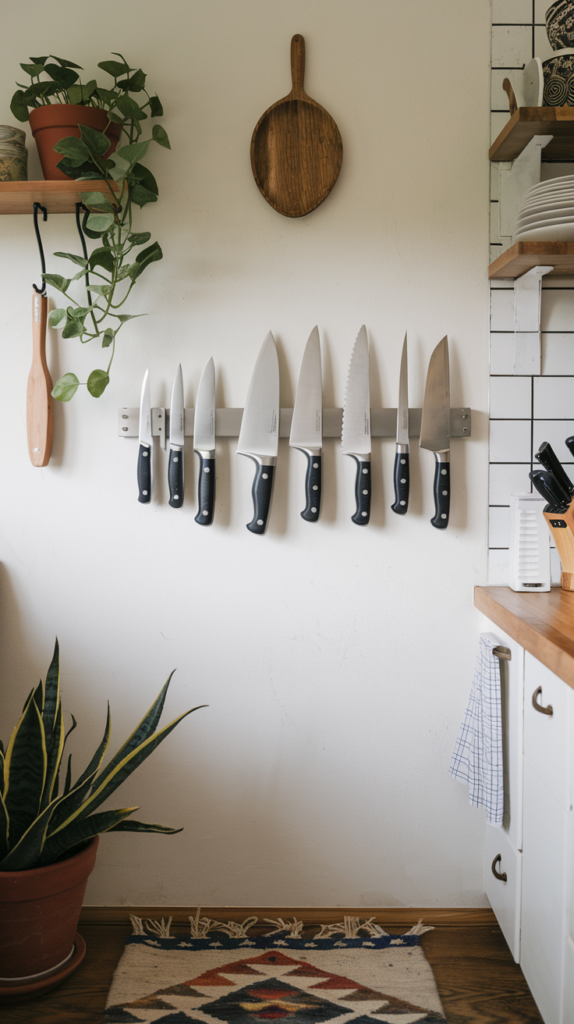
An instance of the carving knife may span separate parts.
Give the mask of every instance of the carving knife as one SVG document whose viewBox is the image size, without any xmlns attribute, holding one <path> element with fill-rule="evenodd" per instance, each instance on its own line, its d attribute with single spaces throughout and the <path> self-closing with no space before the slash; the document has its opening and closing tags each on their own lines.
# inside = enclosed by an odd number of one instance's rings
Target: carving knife
<svg viewBox="0 0 574 1024">
<path fill-rule="evenodd" d="M 149 370 L 146 370 L 143 381 L 140 406 L 139 433 L 139 449 L 137 469 L 137 476 L 139 492 L 138 502 L 149 503 L 151 499 L 152 471 L 151 463 L 153 448 L 153 441 L 151 425 L 151 410 L 150 397 Z"/>
<path fill-rule="evenodd" d="M 307 342 L 301 365 L 291 427 L 289 445 L 299 449 L 306 455 L 307 463 L 305 483 L 306 506 L 300 517 L 309 522 L 315 522 L 319 519 L 321 499 L 322 427 L 322 374 L 319 332 L 316 326 L 311 333 Z"/>
<path fill-rule="evenodd" d="M 419 446 L 434 452 L 435 458 L 434 492 L 435 514 L 430 523 L 438 529 L 444 529 L 448 526 L 450 506 L 450 391 L 448 338 L 445 336 L 434 349 L 429 362 L 422 413 Z"/>
<path fill-rule="evenodd" d="M 181 364 L 179 364 L 173 383 L 170 410 L 170 426 L 169 449 L 168 480 L 170 496 L 169 505 L 174 508 L 180 508 L 184 503 L 184 401 L 182 371 Z"/>
<path fill-rule="evenodd" d="M 543 442 L 535 456 L 538 461 L 546 470 L 553 474 L 562 489 L 571 497 L 574 493 L 574 485 L 563 468 L 549 442 Z"/>
<path fill-rule="evenodd" d="M 273 335 L 269 331 L 259 353 L 252 377 L 241 423 L 237 452 L 254 460 L 257 466 L 252 491 L 254 510 L 252 521 L 246 527 L 254 534 L 265 534 L 270 509 L 279 437 L 279 370 L 278 359 Z"/>
<path fill-rule="evenodd" d="M 204 369 L 199 385 L 194 418 L 194 449 L 199 459 L 198 494 L 198 512 L 194 519 L 197 524 L 208 526 L 213 522 L 214 512 L 216 470 L 215 465 L 215 371 L 213 358 L 210 358 Z"/>
<path fill-rule="evenodd" d="M 408 398 L 408 367 L 407 336 L 405 332 L 401 361 L 399 383 L 399 392 L 397 412 L 396 450 L 394 466 L 394 479 L 395 501 L 391 508 L 397 514 L 403 515 L 408 511 L 409 493 L 409 421 Z"/>
<path fill-rule="evenodd" d="M 369 362 L 368 340 L 366 327 L 362 326 L 355 342 L 348 373 L 342 428 L 342 453 L 353 457 L 356 462 L 356 479 L 355 483 L 356 511 L 351 518 L 356 525 L 367 525 L 370 518 L 371 490 L 371 438 L 370 415 Z"/>
</svg>

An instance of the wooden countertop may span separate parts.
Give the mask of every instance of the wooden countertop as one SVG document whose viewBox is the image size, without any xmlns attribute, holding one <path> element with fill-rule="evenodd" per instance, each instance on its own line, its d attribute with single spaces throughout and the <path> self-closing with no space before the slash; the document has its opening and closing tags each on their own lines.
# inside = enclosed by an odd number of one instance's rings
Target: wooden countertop
<svg viewBox="0 0 574 1024">
<path fill-rule="evenodd" d="M 555 587 L 546 593 L 532 594 L 515 592 L 507 587 L 486 587 L 476 586 L 474 593 L 474 603 L 476 607 L 524 648 L 570 686 L 574 689 L 574 594 Z"/>
</svg>

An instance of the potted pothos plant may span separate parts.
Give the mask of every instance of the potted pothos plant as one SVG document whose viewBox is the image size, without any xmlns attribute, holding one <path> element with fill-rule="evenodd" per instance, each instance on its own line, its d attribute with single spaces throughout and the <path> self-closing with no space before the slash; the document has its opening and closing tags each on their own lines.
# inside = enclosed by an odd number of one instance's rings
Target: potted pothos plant
<svg viewBox="0 0 574 1024">
<path fill-rule="evenodd" d="M 187 711 L 156 732 L 173 672 L 143 718 L 114 756 L 103 765 L 110 738 L 111 722 L 109 704 L 103 738 L 82 773 L 73 781 L 71 754 L 64 765 L 65 742 L 76 725 L 75 718 L 66 733 L 60 689 L 59 648 L 57 640 L 45 683 L 31 691 L 5 751 L 0 742 L 0 900 L 0 960 L 3 980 L 14 978 L 25 987 L 27 979 L 43 973 L 46 987 L 54 982 L 50 972 L 70 956 L 88 876 L 94 866 L 99 834 L 106 832 L 148 832 L 174 834 L 182 829 L 138 821 L 130 817 L 137 807 L 97 810 L 112 794 L 194 708 Z M 43 986 L 42 979 L 33 982 L 36 989 Z"/>
<path fill-rule="evenodd" d="M 42 121 L 36 132 L 37 140 L 47 128 L 43 121 L 58 120 L 57 135 L 50 135 L 50 151 L 56 151 L 57 169 L 64 177 L 98 182 L 93 191 L 81 194 L 84 205 L 83 232 L 98 243 L 90 254 L 54 253 L 80 268 L 69 277 L 47 273 L 43 280 L 61 293 L 66 301 L 49 313 L 49 325 L 62 330 L 62 338 L 79 338 L 82 344 L 93 340 L 109 351 L 104 368 L 95 368 L 83 382 L 72 371 L 63 375 L 53 386 L 52 397 L 68 402 L 83 384 L 94 398 L 101 395 L 109 383 L 118 332 L 125 323 L 139 314 L 124 314 L 123 307 L 144 270 L 164 255 L 158 242 L 151 242 L 151 232 L 134 230 L 134 209 L 158 200 L 158 185 L 151 171 L 142 163 L 152 142 L 170 150 L 170 141 L 164 127 L 156 122 L 147 138 L 141 123 L 164 114 L 158 95 L 148 94 L 144 70 L 131 68 L 121 54 L 115 54 L 120 60 L 103 61 L 97 66 L 113 78 L 112 88 L 100 87 L 94 79 L 83 84 L 77 73 L 81 66 L 61 58 L 39 56 L 20 66 L 31 77 L 31 86 L 19 88 L 12 98 L 11 110 L 21 122 L 29 118 L 32 127 Z M 79 300 L 73 293 L 73 283 L 82 279 L 86 286 L 86 300 Z"/>
</svg>

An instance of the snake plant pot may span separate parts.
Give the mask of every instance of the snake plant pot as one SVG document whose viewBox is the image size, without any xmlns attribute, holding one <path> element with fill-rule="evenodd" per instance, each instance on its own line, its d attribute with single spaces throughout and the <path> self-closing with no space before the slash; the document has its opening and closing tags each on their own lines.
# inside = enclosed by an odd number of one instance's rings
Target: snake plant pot
<svg viewBox="0 0 574 1024">
<path fill-rule="evenodd" d="M 78 967 L 85 954 L 85 945 L 76 932 L 87 881 L 94 866 L 99 840 L 97 835 L 80 853 L 47 866 L 18 871 L 0 871 L 0 996 L 4 998 L 37 994 L 58 984 Z"/>
<path fill-rule="evenodd" d="M 121 125 L 112 122 L 108 126 L 108 117 L 106 112 L 97 108 L 71 104 L 48 104 L 30 110 L 29 121 L 38 150 L 43 173 L 46 180 L 72 180 L 56 166 L 62 158 L 61 154 L 55 153 L 53 147 L 64 138 L 70 136 L 81 137 L 79 125 L 84 125 L 107 135 L 110 140 L 110 147 L 103 157 L 108 157 L 115 151 L 121 132 Z"/>
<path fill-rule="evenodd" d="M 557 50 L 574 46 L 574 0 L 557 0 L 546 11 L 545 18 L 548 38 L 553 49 Z"/>
</svg>

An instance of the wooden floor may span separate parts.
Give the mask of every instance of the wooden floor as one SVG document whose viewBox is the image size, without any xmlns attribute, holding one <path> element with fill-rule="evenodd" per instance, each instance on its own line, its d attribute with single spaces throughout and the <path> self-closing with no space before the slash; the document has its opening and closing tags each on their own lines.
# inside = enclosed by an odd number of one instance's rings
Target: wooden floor
<svg viewBox="0 0 574 1024">
<path fill-rule="evenodd" d="M 541 1018 L 518 965 L 514 963 L 502 934 L 493 919 L 485 923 L 438 923 L 435 929 L 421 937 L 424 951 L 433 969 L 447 1018 L 448 1024 L 541 1024 Z M 81 923 L 79 930 L 87 943 L 87 955 L 79 969 L 57 989 L 38 999 L 17 1005 L 3 1005 L 0 1009 L 1 1024 L 100 1024 L 112 974 L 123 949 L 124 939 L 132 931 L 129 923 L 108 923 Z M 387 924 L 388 931 L 399 932 L 406 930 Z M 425 921 L 431 924 L 432 913 L 426 913 Z M 386 925 L 382 914 L 379 922 Z"/>
</svg>

